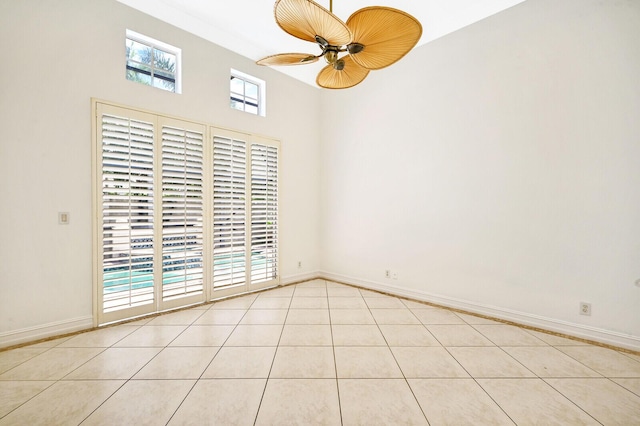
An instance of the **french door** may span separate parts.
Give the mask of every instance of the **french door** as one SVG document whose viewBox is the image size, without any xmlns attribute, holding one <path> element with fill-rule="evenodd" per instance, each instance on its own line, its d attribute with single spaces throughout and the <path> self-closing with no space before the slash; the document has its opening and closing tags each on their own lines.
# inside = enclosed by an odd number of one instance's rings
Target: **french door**
<svg viewBox="0 0 640 426">
<path fill-rule="evenodd" d="M 270 287 L 277 284 L 278 270 L 278 212 L 277 208 L 278 190 L 278 146 L 272 141 L 220 129 L 214 129 L 212 135 L 213 157 L 213 194 L 214 198 L 213 231 L 213 298 Z"/>
<path fill-rule="evenodd" d="M 95 158 L 95 254 L 96 322 L 101 324 L 271 286 L 278 285 L 278 142 L 216 128 L 207 125 L 95 102 Z"/>
</svg>

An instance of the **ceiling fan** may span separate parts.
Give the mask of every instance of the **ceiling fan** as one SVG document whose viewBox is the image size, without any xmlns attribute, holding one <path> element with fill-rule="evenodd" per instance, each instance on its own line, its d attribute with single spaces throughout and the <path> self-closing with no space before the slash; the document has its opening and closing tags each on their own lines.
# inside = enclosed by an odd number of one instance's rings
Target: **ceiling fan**
<svg viewBox="0 0 640 426">
<path fill-rule="evenodd" d="M 345 23 L 333 14 L 331 0 L 329 11 L 312 0 L 276 0 L 274 8 L 274 13 L 277 24 L 287 33 L 295 37 L 318 44 L 321 50 L 320 54 L 316 55 L 304 53 L 285 53 L 268 56 L 257 61 L 258 65 L 276 66 L 289 65 L 300 65 L 313 63 L 323 56 L 328 65 L 321 70 L 317 77 L 316 82 L 320 87 L 332 89 L 342 89 L 352 87 L 363 81 L 371 70 L 377 70 L 392 65 L 408 53 L 420 39 L 423 28 L 417 19 L 405 12 L 392 8 L 379 6 L 365 7 L 353 13 Z"/>
</svg>

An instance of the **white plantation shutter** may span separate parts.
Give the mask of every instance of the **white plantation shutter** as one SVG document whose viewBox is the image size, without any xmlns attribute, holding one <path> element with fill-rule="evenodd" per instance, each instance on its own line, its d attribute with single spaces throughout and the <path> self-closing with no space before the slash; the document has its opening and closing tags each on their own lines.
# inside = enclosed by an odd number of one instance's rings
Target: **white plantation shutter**
<svg viewBox="0 0 640 426">
<path fill-rule="evenodd" d="M 204 159 L 203 146 L 204 135 L 202 131 L 187 130 L 176 126 L 163 125 L 161 138 L 162 152 L 162 292 L 163 300 L 200 294 L 203 292 L 204 275 L 203 250 L 204 246 L 203 235 L 203 168 Z"/>
<path fill-rule="evenodd" d="M 101 324 L 276 285 L 278 281 L 278 142 L 262 138 L 95 101 L 94 187 L 95 283 L 97 290 L 97 323 Z"/>
<path fill-rule="evenodd" d="M 215 135 L 213 139 L 213 258 L 213 289 L 242 284 L 246 282 L 246 173 L 247 161 L 246 148 L 246 142 L 232 137 L 226 137 Z"/>
<path fill-rule="evenodd" d="M 251 148 L 251 283 L 258 283 L 274 279 L 278 276 L 277 263 L 278 255 L 278 147 L 254 143 Z"/>
<path fill-rule="evenodd" d="M 154 252 L 153 248 L 154 230 L 154 157 L 153 151 L 154 137 L 154 126 L 152 121 L 144 121 L 104 113 L 101 117 L 102 217 L 102 305 L 103 313 L 154 303 Z"/>
</svg>

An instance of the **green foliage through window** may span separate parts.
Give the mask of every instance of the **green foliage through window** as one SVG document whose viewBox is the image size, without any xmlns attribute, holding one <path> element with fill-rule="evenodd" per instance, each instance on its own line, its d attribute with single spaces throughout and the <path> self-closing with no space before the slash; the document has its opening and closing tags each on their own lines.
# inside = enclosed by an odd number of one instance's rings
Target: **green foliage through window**
<svg viewBox="0 0 640 426">
<path fill-rule="evenodd" d="M 176 92 L 176 83 L 177 65 L 178 59 L 176 54 L 160 49 L 152 44 L 148 44 L 138 40 L 126 38 L 126 76 L 128 80 L 134 81 L 172 92 Z"/>
</svg>

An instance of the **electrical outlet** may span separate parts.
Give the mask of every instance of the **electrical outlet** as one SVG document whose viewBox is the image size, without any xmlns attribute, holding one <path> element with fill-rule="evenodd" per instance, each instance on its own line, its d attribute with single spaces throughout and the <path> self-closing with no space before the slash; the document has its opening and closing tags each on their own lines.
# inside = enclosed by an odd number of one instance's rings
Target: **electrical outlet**
<svg viewBox="0 0 640 426">
<path fill-rule="evenodd" d="M 394 271 L 392 273 L 392 278 L 393 280 L 397 280 L 398 278 L 398 273 Z"/>
<path fill-rule="evenodd" d="M 62 225 L 68 225 L 70 220 L 70 214 L 67 212 L 59 212 L 58 215 L 58 223 Z"/>
<path fill-rule="evenodd" d="M 299 268 L 297 269 L 301 269 L 302 267 L 302 261 L 298 261 L 297 267 Z"/>
<path fill-rule="evenodd" d="M 582 302 L 580 304 L 580 312 L 578 312 L 582 315 L 589 316 L 591 315 L 591 305 L 590 303 Z"/>
<path fill-rule="evenodd" d="M 391 279 L 391 271 L 389 270 L 385 270 L 385 278 L 389 279 L 390 277 Z"/>
</svg>

